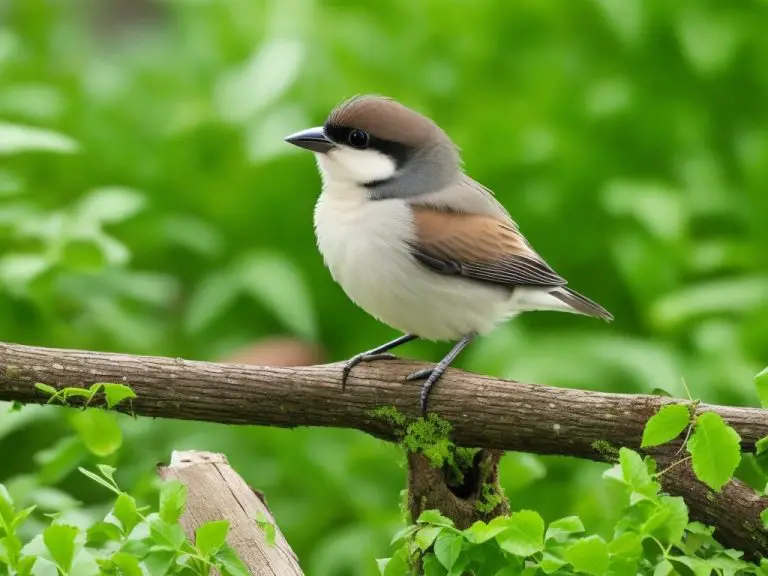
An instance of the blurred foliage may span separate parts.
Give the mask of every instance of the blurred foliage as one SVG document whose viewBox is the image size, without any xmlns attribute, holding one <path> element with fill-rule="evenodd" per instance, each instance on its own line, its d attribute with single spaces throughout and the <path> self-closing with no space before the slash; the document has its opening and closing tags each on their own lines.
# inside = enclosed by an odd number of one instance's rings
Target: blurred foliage
<svg viewBox="0 0 768 576">
<path fill-rule="evenodd" d="M 354 306 L 331 280 L 313 244 L 312 209 L 320 184 L 312 161 L 281 142 L 285 134 L 320 122 L 332 105 L 354 93 L 386 93 L 434 117 L 462 147 L 468 172 L 495 190 L 537 249 L 577 289 L 605 305 L 618 319 L 612 326 L 564 314 L 529 314 L 477 343 L 462 360 L 465 368 L 529 381 L 613 391 L 648 392 L 659 387 L 683 397 L 682 377 L 702 401 L 756 405 L 752 380 L 768 358 L 768 176 L 768 6 L 764 1 L 614 0 L 475 2 L 434 0 L 363 3 L 346 0 L 135 0 L 0 0 L 0 332 L 3 341 L 213 359 L 278 332 L 321 343 L 330 359 L 342 359 L 394 335 Z M 399 525 L 398 500 L 405 479 L 396 448 L 351 431 L 256 429 L 120 418 L 122 448 L 98 459 L 89 449 L 86 435 L 64 410 L 30 407 L 0 416 L 0 477 L 19 506 L 95 518 L 110 506 L 75 470 L 96 461 L 117 466 L 119 484 L 150 503 L 158 494 L 152 463 L 168 460 L 171 450 L 189 448 L 226 452 L 234 468 L 268 496 L 270 507 L 309 575 L 376 574 L 375 558 L 387 555 L 387 538 Z M 578 513 L 589 531 L 609 532 L 617 517 L 619 495 L 599 484 L 602 465 L 514 453 L 503 460 L 502 477 L 514 509 L 535 509 L 547 520 Z M 435 360 L 446 346 L 418 342 L 402 353 Z"/>
</svg>

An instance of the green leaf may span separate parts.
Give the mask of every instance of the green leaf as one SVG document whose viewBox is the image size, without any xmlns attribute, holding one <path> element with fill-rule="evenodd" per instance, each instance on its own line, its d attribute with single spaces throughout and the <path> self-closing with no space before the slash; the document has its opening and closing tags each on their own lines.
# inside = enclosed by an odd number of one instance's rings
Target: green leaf
<svg viewBox="0 0 768 576">
<path fill-rule="evenodd" d="M 208 557 L 220 550 L 224 544 L 229 530 L 230 525 L 228 521 L 224 520 L 210 521 L 203 524 L 197 529 L 195 542 L 197 548 L 203 557 Z"/>
<path fill-rule="evenodd" d="M 405 548 L 401 548 L 389 559 L 385 561 L 379 561 L 379 566 L 382 576 L 409 576 L 411 573 L 410 565 L 406 550 Z"/>
<path fill-rule="evenodd" d="M 646 465 L 640 455 L 636 452 L 627 448 L 621 448 L 619 454 L 619 461 L 624 481 L 628 485 L 636 490 L 642 489 L 648 486 L 652 481 Z"/>
<path fill-rule="evenodd" d="M 573 567 L 577 571 L 596 576 L 603 576 L 607 570 L 609 565 L 609 558 L 608 547 L 605 541 L 598 536 L 595 535 L 580 539 L 566 549 L 564 554 L 565 558 Z"/>
<path fill-rule="evenodd" d="M 153 549 L 150 553 L 145 556 L 142 563 L 147 569 L 150 576 L 164 576 L 167 574 L 172 574 L 171 567 L 174 563 L 176 558 L 176 552 L 165 549 Z M 127 549 L 124 545 L 123 550 Z"/>
<path fill-rule="evenodd" d="M 688 509 L 683 498 L 681 497 L 661 496 L 660 503 L 663 508 L 668 511 L 668 515 L 664 523 L 655 532 L 658 538 L 664 543 L 670 545 L 676 545 L 682 540 L 688 521 Z"/>
<path fill-rule="evenodd" d="M 496 537 L 497 542 L 502 549 L 516 556 L 527 557 L 544 550 L 544 537 L 545 525 L 543 520 L 538 513 L 528 510 L 522 510 L 511 515 L 507 520 L 507 530 Z"/>
<path fill-rule="evenodd" d="M 124 552 L 117 552 L 116 554 L 112 555 L 111 560 L 120 570 L 120 576 L 144 576 L 139 563 L 139 562 L 135 557 Z"/>
<path fill-rule="evenodd" d="M 506 517 L 500 516 L 493 519 L 487 524 L 481 521 L 477 521 L 469 528 L 464 531 L 464 535 L 467 540 L 475 544 L 480 544 L 492 539 L 501 533 L 507 530 Z"/>
<path fill-rule="evenodd" d="M 416 533 L 414 539 L 415 544 L 419 547 L 420 550 L 425 551 L 431 547 L 437 537 L 444 528 L 445 527 L 431 525 L 427 525 L 419 529 Z"/>
<path fill-rule="evenodd" d="M 159 517 L 150 521 L 150 533 L 159 546 L 165 549 L 178 550 L 182 547 L 186 540 L 185 534 L 181 526 L 175 523 L 169 523 Z"/>
<path fill-rule="evenodd" d="M 434 545 L 434 553 L 438 560 L 447 570 L 451 571 L 459 557 L 464 539 L 462 534 L 445 530 L 438 538 Z"/>
<path fill-rule="evenodd" d="M 694 430 L 687 444 L 687 450 L 691 454 L 693 470 L 698 479 L 706 484 L 715 491 L 719 491 L 731 478 L 741 458 L 740 445 L 740 437 L 736 431 L 726 423 L 717 413 L 707 412 L 698 416 Z"/>
<path fill-rule="evenodd" d="M 417 521 L 418 524 L 425 523 L 447 527 L 453 527 L 454 525 L 453 521 L 448 518 L 441 515 L 439 511 L 435 510 L 426 510 L 421 513 Z"/>
<path fill-rule="evenodd" d="M 570 516 L 553 521 L 546 530 L 545 540 L 553 539 L 559 542 L 563 542 L 572 534 L 584 532 L 584 527 L 582 522 L 578 516 Z"/>
<path fill-rule="evenodd" d="M 17 576 L 29 576 L 32 574 L 37 558 L 36 556 L 25 556 L 19 560 L 17 567 Z"/>
<path fill-rule="evenodd" d="M 757 389 L 758 395 L 762 408 L 768 408 L 768 367 L 767 367 L 759 373 L 755 378 L 755 384 Z"/>
<path fill-rule="evenodd" d="M 671 404 L 662 407 L 659 411 L 648 420 L 644 429 L 641 446 L 644 448 L 661 445 L 675 439 L 686 428 L 690 421 L 690 413 L 688 407 L 683 404 Z"/>
<path fill-rule="evenodd" d="M 89 527 L 87 533 L 87 544 L 98 548 L 108 541 L 118 541 L 122 539 L 123 535 L 119 527 L 114 524 L 114 523 L 106 521 L 100 521 Z"/>
<path fill-rule="evenodd" d="M 114 479 L 114 474 L 117 468 L 104 464 L 97 464 L 97 467 L 103 477 L 107 479 L 113 486 L 117 488 L 117 485 Z"/>
<path fill-rule="evenodd" d="M 681 564 L 685 566 L 696 576 L 711 576 L 712 572 L 712 568 L 708 562 L 697 557 L 679 556 L 670 556 L 669 559 L 673 564 Z"/>
<path fill-rule="evenodd" d="M 267 518 L 263 512 L 258 512 L 255 519 L 257 525 L 264 533 L 266 542 L 268 546 L 275 546 L 276 529 L 274 524 Z"/>
<path fill-rule="evenodd" d="M 673 572 L 674 567 L 668 560 L 664 559 L 658 564 L 657 564 L 653 573 L 653 576 L 667 576 Z"/>
<path fill-rule="evenodd" d="M 72 564 L 71 575 L 84 576 L 100 576 L 101 574 L 99 567 L 93 554 L 88 549 L 80 549 L 78 553 L 76 554 Z"/>
<path fill-rule="evenodd" d="M 88 224 L 111 224 L 124 221 L 136 215 L 144 208 L 146 201 L 144 195 L 132 189 L 120 187 L 105 187 L 91 191 L 80 200 L 76 208 L 77 216 L 84 222 Z"/>
<path fill-rule="evenodd" d="M 391 539 L 390 546 L 400 541 L 406 540 L 412 536 L 419 528 L 416 524 L 411 524 L 405 526 L 396 532 Z"/>
<path fill-rule="evenodd" d="M 540 564 L 541 568 L 546 574 L 550 574 L 560 569 L 560 568 L 567 563 L 564 559 L 546 550 L 545 550 L 542 557 Z"/>
<path fill-rule="evenodd" d="M 124 400 L 136 398 L 136 394 L 131 388 L 123 384 L 107 383 L 100 383 L 99 386 L 103 386 L 105 396 L 108 408 L 111 409 Z"/>
<path fill-rule="evenodd" d="M 768 452 L 768 436 L 760 439 L 756 442 L 756 454 L 759 455 L 764 452 Z"/>
<path fill-rule="evenodd" d="M 120 490 L 103 478 L 96 474 L 81 467 L 77 469 L 83 474 L 88 477 L 92 480 L 100 484 L 116 494 L 120 494 Z"/>
<path fill-rule="evenodd" d="M 768 531 L 768 509 L 766 509 L 761 512 L 760 517 L 763 523 L 764 528 Z"/>
<path fill-rule="evenodd" d="M 639 559 L 643 552 L 641 537 L 633 532 L 626 532 L 608 544 L 608 550 L 611 555 L 624 557 L 632 560 Z"/>
<path fill-rule="evenodd" d="M 58 392 L 57 388 L 47 384 L 38 382 L 39 383 L 35 383 L 34 387 L 47 395 L 51 396 L 55 396 Z"/>
<path fill-rule="evenodd" d="M 60 524 L 53 524 L 44 530 L 43 535 L 43 541 L 52 558 L 59 568 L 65 573 L 69 572 L 74 558 L 75 550 L 75 540 L 79 532 L 78 527 Z"/>
<path fill-rule="evenodd" d="M 71 423 L 90 452 L 97 456 L 104 457 L 114 453 L 122 444 L 122 432 L 114 415 L 99 409 L 88 409 L 72 413 L 70 417 Z"/>
<path fill-rule="evenodd" d="M 178 522 L 184 510 L 187 497 L 187 486 L 176 480 L 170 480 L 162 484 L 159 501 L 159 515 L 161 519 L 170 524 Z"/>
<path fill-rule="evenodd" d="M 434 555 L 428 555 L 423 558 L 422 564 L 423 572 L 423 576 L 446 576 L 448 573 L 444 566 L 439 561 Z"/>
<path fill-rule="evenodd" d="M 122 526 L 124 535 L 130 534 L 134 527 L 141 522 L 141 517 L 136 508 L 136 504 L 134 498 L 125 493 L 121 493 L 116 500 L 112 513 L 120 522 Z"/>
<path fill-rule="evenodd" d="M 233 549 L 225 544 L 223 548 L 217 553 L 214 558 L 216 566 L 224 576 L 251 576 L 251 573 Z"/>
<path fill-rule="evenodd" d="M 28 152 L 75 153 L 79 147 L 76 141 L 58 133 L 29 126 L 7 123 L 0 123 L 0 156 L 4 156 Z"/>
<path fill-rule="evenodd" d="M 19 527 L 37 507 L 34 505 L 29 507 L 18 512 L 13 519 L 11 526 L 14 529 Z"/>
</svg>

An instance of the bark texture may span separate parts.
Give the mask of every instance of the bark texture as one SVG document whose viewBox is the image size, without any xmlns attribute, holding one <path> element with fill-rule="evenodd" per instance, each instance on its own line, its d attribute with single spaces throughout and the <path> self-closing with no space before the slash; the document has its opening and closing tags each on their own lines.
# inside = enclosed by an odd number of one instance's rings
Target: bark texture
<svg viewBox="0 0 768 576">
<path fill-rule="evenodd" d="M 185 451 L 174 453 L 169 466 L 159 468 L 158 473 L 165 480 L 176 479 L 188 487 L 187 507 L 180 521 L 189 539 L 194 542 L 195 532 L 199 526 L 209 521 L 226 520 L 231 524 L 227 540 L 253 576 L 303 576 L 296 557 L 277 525 L 261 494 L 253 491 L 229 465 L 224 455 L 209 452 Z M 275 545 L 268 544 L 264 533 L 255 521 L 260 512 L 275 526 Z"/>
<path fill-rule="evenodd" d="M 139 415 L 238 424 L 290 427 L 319 426 L 354 428 L 388 440 L 397 440 L 403 431 L 388 418 L 377 416 L 376 409 L 392 406 L 409 419 L 419 416 L 419 383 L 405 382 L 404 377 L 425 364 L 395 360 L 359 365 L 353 371 L 345 391 L 340 388 L 341 364 L 301 367 L 265 367 L 201 362 L 178 359 L 43 348 L 0 343 L 0 400 L 42 403 L 48 398 L 33 386 L 37 381 L 54 386 L 85 386 L 97 382 L 115 382 L 130 385 L 138 396 L 129 408 Z M 624 446 L 639 450 L 644 424 L 663 405 L 681 401 L 657 396 L 613 394 L 522 383 L 449 370 L 430 396 L 430 409 L 452 424 L 451 439 L 459 446 L 565 455 L 604 461 L 612 459 L 610 447 Z M 749 554 L 768 556 L 768 540 L 758 514 L 768 506 L 768 499 L 755 497 L 754 491 L 737 480 L 715 495 L 682 467 L 678 466 L 662 477 L 666 489 L 687 499 L 692 517 L 716 525 L 723 544 L 744 550 Z M 716 411 L 740 433 L 744 450 L 753 450 L 757 440 L 768 435 L 768 410 L 698 404 L 697 412 Z M 650 453 L 667 462 L 678 447 L 671 445 Z"/>
</svg>

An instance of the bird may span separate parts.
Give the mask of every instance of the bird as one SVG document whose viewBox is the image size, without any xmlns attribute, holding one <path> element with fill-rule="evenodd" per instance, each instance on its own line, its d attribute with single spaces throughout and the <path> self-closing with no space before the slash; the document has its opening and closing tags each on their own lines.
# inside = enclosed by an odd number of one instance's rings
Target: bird
<svg viewBox="0 0 768 576">
<path fill-rule="evenodd" d="M 472 341 L 525 311 L 565 311 L 610 321 L 614 318 L 606 309 L 570 288 L 565 280 L 536 252 L 494 193 L 465 173 L 458 146 L 433 120 L 393 99 L 378 95 L 359 95 L 343 101 L 330 112 L 322 126 L 302 130 L 286 137 L 284 141 L 314 153 L 323 184 L 313 212 L 317 246 L 331 275 L 353 302 L 378 320 L 402 333 L 398 338 L 350 358 L 343 367 L 342 384 L 343 390 L 352 369 L 360 363 L 395 358 L 390 351 L 416 339 L 455 342 L 451 350 L 435 366 L 409 374 L 406 381 L 424 380 L 420 394 L 421 415 L 426 416 L 430 391 L 457 357 Z"/>
</svg>

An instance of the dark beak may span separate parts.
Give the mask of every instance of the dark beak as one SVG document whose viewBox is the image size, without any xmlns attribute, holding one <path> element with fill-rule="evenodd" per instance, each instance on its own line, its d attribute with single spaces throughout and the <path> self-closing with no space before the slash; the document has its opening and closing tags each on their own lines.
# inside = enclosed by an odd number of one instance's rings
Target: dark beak
<svg viewBox="0 0 768 576">
<path fill-rule="evenodd" d="M 292 134 L 284 139 L 287 142 L 296 146 L 318 153 L 325 153 L 336 146 L 325 134 L 322 127 L 315 127 Z"/>
</svg>

